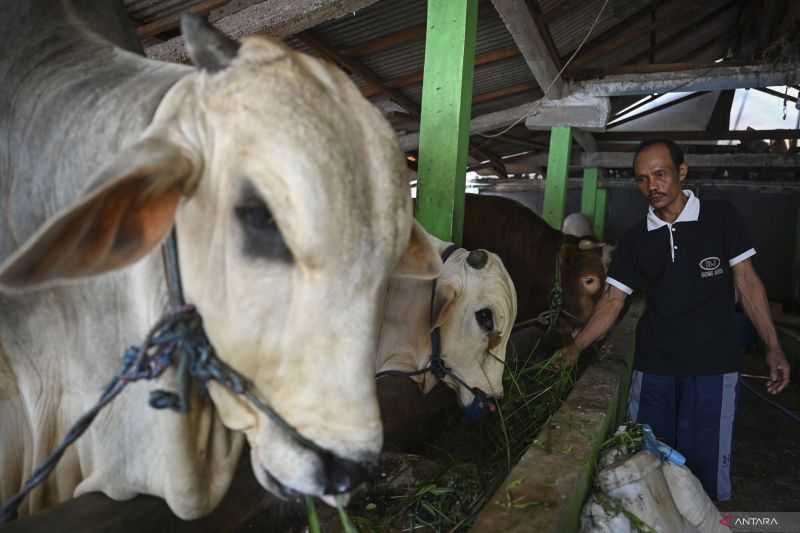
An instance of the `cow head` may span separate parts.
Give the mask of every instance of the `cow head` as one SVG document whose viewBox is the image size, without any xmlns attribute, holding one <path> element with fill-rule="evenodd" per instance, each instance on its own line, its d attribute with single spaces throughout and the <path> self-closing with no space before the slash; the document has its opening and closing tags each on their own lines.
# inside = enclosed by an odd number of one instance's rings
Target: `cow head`
<svg viewBox="0 0 800 533">
<path fill-rule="evenodd" d="M 516 291 L 512 281 L 501 260 L 496 254 L 482 250 L 468 251 L 460 248 L 454 252 L 446 262 L 437 283 L 432 312 L 433 327 L 440 327 L 442 353 L 445 364 L 468 385 L 480 389 L 492 398 L 500 398 L 504 395 L 502 381 L 507 345 L 516 316 L 517 308 Z M 444 381 L 457 392 L 460 404 L 464 407 L 471 406 L 474 399 L 473 393 L 448 376 Z M 426 389 L 432 388 L 431 380 L 426 379 Z"/>
<path fill-rule="evenodd" d="M 200 68 L 181 79 L 165 96 L 143 137 L 115 157 L 74 205 L 53 218 L 0 269 L 0 284 L 11 288 L 39 287 L 61 281 L 90 276 L 124 267 L 155 250 L 176 222 L 183 284 L 187 299 L 200 310 L 209 336 L 220 357 L 251 380 L 262 397 L 303 436 L 328 452 L 323 455 L 302 445 L 246 401 L 213 384 L 209 392 L 225 426 L 246 433 L 252 449 L 252 465 L 260 483 L 277 494 L 331 495 L 350 491 L 376 462 L 383 439 L 374 381 L 374 357 L 386 286 L 391 273 L 430 280 L 438 274 L 441 261 L 412 219 L 404 159 L 389 125 L 342 71 L 265 37 L 246 38 L 240 46 L 197 19 L 185 19 L 183 27 L 191 57 Z"/>
<path fill-rule="evenodd" d="M 614 246 L 590 238 L 569 239 L 561 246 L 560 264 L 564 297 L 563 308 L 583 322 L 587 321 L 591 315 L 602 293 Z"/>
</svg>

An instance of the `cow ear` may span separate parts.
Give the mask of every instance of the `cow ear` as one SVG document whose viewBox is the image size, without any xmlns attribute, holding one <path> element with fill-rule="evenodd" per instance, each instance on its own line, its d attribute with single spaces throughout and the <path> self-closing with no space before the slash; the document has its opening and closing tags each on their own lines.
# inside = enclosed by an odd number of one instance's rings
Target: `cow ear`
<svg viewBox="0 0 800 533">
<path fill-rule="evenodd" d="M 459 289 L 452 283 L 445 282 L 438 284 L 434 300 L 432 314 L 432 328 L 440 327 L 449 320 L 455 308 L 455 304 L 459 296 Z"/>
<path fill-rule="evenodd" d="M 431 240 L 420 224 L 414 219 L 408 245 L 401 258 L 393 274 L 394 277 L 421 279 L 433 279 L 440 275 L 442 267 L 442 261 Z"/>
<path fill-rule="evenodd" d="M 181 21 L 181 28 L 188 54 L 194 64 L 201 69 L 211 72 L 216 72 L 227 67 L 237 55 L 240 46 L 239 42 L 229 37 L 219 30 L 215 28 L 203 17 L 194 13 L 189 13 L 182 16 Z"/>
<path fill-rule="evenodd" d="M 27 242 L 0 266 L 0 287 L 17 290 L 42 287 L 61 281 L 92 276 L 127 266 L 144 256 L 159 244 L 172 227 L 175 213 L 183 192 L 194 175 L 194 166 L 178 147 L 170 143 L 148 138 L 123 151 L 99 176 L 93 187 L 79 197 L 75 204 L 49 219 Z"/>
</svg>

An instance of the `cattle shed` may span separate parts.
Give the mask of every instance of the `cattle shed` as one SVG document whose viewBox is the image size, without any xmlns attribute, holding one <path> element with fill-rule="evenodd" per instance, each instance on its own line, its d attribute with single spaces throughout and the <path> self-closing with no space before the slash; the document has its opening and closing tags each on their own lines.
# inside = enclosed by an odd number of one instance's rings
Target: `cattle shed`
<svg viewBox="0 0 800 533">
<path fill-rule="evenodd" d="M 475 27 L 459 45 L 454 31 L 440 26 L 435 35 L 443 35 L 442 65 L 461 63 L 461 73 L 430 66 L 463 109 L 452 109 L 451 119 L 465 127 L 470 119 L 466 161 L 475 190 L 514 196 L 553 221 L 579 209 L 595 220 L 598 233 L 614 242 L 645 207 L 630 184 L 632 152 L 640 141 L 663 138 L 678 141 L 688 154 L 690 187 L 703 196 L 728 199 L 745 214 L 760 252 L 756 261 L 772 300 L 792 309 L 800 302 L 800 226 L 798 186 L 796 61 L 800 58 L 796 33 L 800 7 L 791 1 L 720 0 L 698 3 L 680 0 L 647 1 L 479 0 L 470 16 Z M 431 164 L 420 154 L 421 120 L 426 103 L 422 92 L 426 57 L 426 20 L 435 3 L 422 0 L 299 0 L 294 2 L 245 0 L 124 0 L 148 56 L 169 61 L 188 62 L 179 29 L 179 15 L 187 10 L 200 13 L 236 39 L 258 32 L 278 36 L 295 49 L 330 60 L 346 71 L 367 97 L 385 113 L 395 129 L 413 172 L 421 161 L 420 177 L 446 171 L 459 147 L 444 144 L 438 132 L 430 147 Z M 425 221 L 447 216 L 440 208 L 429 216 L 423 201 L 421 217 Z M 430 108 L 441 108 L 448 103 L 431 99 Z M 436 184 L 435 195 L 446 189 Z M 546 195 L 545 182 L 554 186 Z M 436 61 L 435 48 L 427 56 Z"/>
<path fill-rule="evenodd" d="M 460 243 L 465 193 L 499 195 L 516 199 L 559 229 L 566 213 L 581 212 L 591 219 L 598 237 L 614 243 L 648 208 L 632 183 L 632 154 L 641 141 L 670 138 L 683 147 L 690 169 L 687 184 L 700 198 L 723 198 L 735 205 L 745 218 L 759 252 L 753 261 L 765 284 L 775 315 L 797 328 L 800 299 L 800 3 L 789 0 L 373 0 L 123 0 L 148 58 L 189 63 L 180 29 L 180 15 L 198 12 L 231 37 L 272 34 L 293 48 L 337 64 L 388 118 L 406 155 L 410 185 L 417 193 L 417 218 L 435 236 Z M 602 347 L 599 359 L 584 370 L 562 408 L 549 419 L 536 441 L 472 523 L 472 531 L 577 531 L 581 505 L 589 490 L 599 447 L 622 417 L 633 352 L 633 327 L 642 310 L 636 304 Z M 29 520 L 0 528 L 8 532 L 72 526 L 85 531 L 251 531 L 260 514 L 277 508 L 243 466 L 230 494 L 213 516 L 188 525 L 174 518 L 163 503 L 144 496 L 123 505 L 91 494 Z M 790 409 L 800 409 L 795 393 Z M 468 530 L 457 525 L 449 531 Z"/>
</svg>

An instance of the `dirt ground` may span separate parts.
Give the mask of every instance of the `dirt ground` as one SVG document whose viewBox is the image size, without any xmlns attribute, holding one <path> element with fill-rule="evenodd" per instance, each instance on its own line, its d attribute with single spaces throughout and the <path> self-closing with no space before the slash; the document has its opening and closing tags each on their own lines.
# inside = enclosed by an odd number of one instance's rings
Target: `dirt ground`
<svg viewBox="0 0 800 533">
<path fill-rule="evenodd" d="M 800 511 L 800 422 L 794 420 L 741 386 L 735 424 L 732 471 L 733 500 L 717 505 L 721 511 L 742 511 L 759 512 Z M 778 397 L 766 394 L 764 381 L 753 379 L 741 378 L 750 386 L 800 417 L 800 386 L 796 379 Z M 762 354 L 749 354 L 746 361 L 746 373 L 763 375 L 767 373 Z M 794 364 L 798 365 L 800 354 L 791 354 Z"/>
</svg>

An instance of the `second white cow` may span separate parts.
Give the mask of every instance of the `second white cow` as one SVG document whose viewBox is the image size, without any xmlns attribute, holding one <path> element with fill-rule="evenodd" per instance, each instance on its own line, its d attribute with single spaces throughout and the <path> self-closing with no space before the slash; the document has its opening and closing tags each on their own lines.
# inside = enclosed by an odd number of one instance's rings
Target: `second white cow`
<svg viewBox="0 0 800 533">
<path fill-rule="evenodd" d="M 416 279 L 394 279 L 390 281 L 376 364 L 376 373 L 390 371 L 411 373 L 425 369 L 430 365 L 433 351 L 432 330 L 439 327 L 442 361 L 451 371 L 442 380 L 457 392 L 460 405 L 466 409 L 473 408 L 476 397 L 472 390 L 477 389 L 489 398 L 498 399 L 504 395 L 502 382 L 507 345 L 516 316 L 517 302 L 515 287 L 499 256 L 487 251 L 458 248 L 447 256 L 440 277 L 434 282 Z M 425 394 L 430 392 L 439 380 L 431 371 L 410 376 Z M 432 245 L 442 256 L 452 244 L 427 234 Z"/>
</svg>

